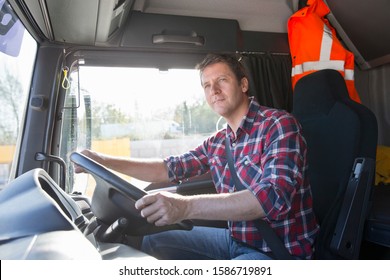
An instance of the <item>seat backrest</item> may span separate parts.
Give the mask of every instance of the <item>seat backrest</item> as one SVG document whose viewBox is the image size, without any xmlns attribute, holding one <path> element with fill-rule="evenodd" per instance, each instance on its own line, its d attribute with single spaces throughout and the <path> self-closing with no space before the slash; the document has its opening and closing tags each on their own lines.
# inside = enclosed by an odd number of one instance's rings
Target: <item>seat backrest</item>
<svg viewBox="0 0 390 280">
<path fill-rule="evenodd" d="M 351 199 L 358 199 L 359 203 L 368 205 L 367 198 L 373 183 L 372 176 L 364 175 L 361 181 L 353 172 L 356 159 L 362 158 L 359 164 L 367 162 L 369 175 L 376 168 L 372 161 L 376 157 L 377 134 L 377 125 L 375 116 L 368 108 L 349 99 L 348 93 L 344 79 L 338 71 L 328 69 L 315 72 L 300 79 L 296 85 L 293 98 L 293 113 L 301 124 L 308 148 L 309 177 L 313 196 L 313 207 L 320 225 L 320 232 L 316 241 L 315 258 L 322 259 L 357 258 L 361 240 L 361 233 L 356 239 L 356 231 L 354 235 L 356 240 L 346 240 L 344 251 L 348 251 L 348 253 L 341 252 L 343 248 L 332 248 L 332 244 L 339 243 L 332 239 L 336 235 L 343 240 L 341 234 L 345 234 L 346 224 L 350 227 L 353 221 L 352 230 L 363 230 L 364 221 L 367 210 L 366 206 L 354 207 L 354 212 L 342 208 L 350 209 L 352 204 Z M 349 194 L 351 198 L 345 198 L 346 191 L 354 181 L 358 181 L 362 191 L 359 198 L 354 194 Z M 342 233 L 337 232 L 341 225 Z M 348 216 L 339 214 L 348 212 Z M 343 219 L 350 221 L 339 221 Z"/>
</svg>

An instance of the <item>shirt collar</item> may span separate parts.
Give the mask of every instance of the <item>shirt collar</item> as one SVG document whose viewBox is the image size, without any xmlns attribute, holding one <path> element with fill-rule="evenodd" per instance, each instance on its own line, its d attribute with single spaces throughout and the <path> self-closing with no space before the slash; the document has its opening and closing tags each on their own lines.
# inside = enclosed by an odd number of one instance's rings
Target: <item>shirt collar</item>
<svg viewBox="0 0 390 280">
<path fill-rule="evenodd" d="M 241 132 L 242 131 L 247 134 L 250 134 L 251 131 L 255 120 L 256 115 L 259 111 L 260 107 L 259 103 L 253 98 L 255 97 L 249 97 L 250 102 L 249 107 L 249 109 L 247 113 L 243 118 L 239 127 L 237 131 L 237 138 Z M 232 139 L 233 137 L 233 132 L 229 125 L 227 125 L 227 135 L 229 135 Z"/>
</svg>

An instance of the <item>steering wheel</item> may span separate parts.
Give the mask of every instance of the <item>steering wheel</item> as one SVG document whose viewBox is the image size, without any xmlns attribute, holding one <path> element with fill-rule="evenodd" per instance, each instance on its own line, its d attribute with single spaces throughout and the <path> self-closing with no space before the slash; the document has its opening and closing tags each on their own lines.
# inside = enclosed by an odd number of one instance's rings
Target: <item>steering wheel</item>
<svg viewBox="0 0 390 280">
<path fill-rule="evenodd" d="M 129 221 L 124 233 L 131 235 L 148 235 L 154 233 L 170 230 L 191 230 L 193 226 L 191 221 L 186 220 L 176 224 L 165 226 L 156 226 L 150 223 L 140 215 L 139 211 L 135 207 L 135 202 L 148 193 L 138 188 L 115 174 L 102 165 L 82 154 L 74 151 L 70 156 L 70 160 L 82 168 L 93 176 L 96 182 L 96 186 L 92 198 L 91 209 L 97 219 L 101 221 L 106 225 L 110 225 L 120 218 L 127 218 Z"/>
</svg>

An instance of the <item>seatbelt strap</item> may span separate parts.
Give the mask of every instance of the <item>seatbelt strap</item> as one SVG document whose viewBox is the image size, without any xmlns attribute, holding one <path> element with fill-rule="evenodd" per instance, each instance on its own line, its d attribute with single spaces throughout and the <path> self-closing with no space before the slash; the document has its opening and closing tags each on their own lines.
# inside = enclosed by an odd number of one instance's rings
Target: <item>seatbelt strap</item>
<svg viewBox="0 0 390 280">
<path fill-rule="evenodd" d="M 261 219 L 256 219 L 254 223 L 258 231 L 264 239 L 269 247 L 271 248 L 272 252 L 276 259 L 285 260 L 290 260 L 294 259 L 290 253 L 289 253 L 284 244 L 279 237 L 271 227 L 268 223 Z M 226 135 L 225 146 L 225 150 L 231 175 L 233 179 L 235 186 L 237 190 L 242 190 L 246 189 L 241 183 L 237 175 L 233 162 L 232 153 L 230 147 L 230 139 L 228 135 Z"/>
</svg>

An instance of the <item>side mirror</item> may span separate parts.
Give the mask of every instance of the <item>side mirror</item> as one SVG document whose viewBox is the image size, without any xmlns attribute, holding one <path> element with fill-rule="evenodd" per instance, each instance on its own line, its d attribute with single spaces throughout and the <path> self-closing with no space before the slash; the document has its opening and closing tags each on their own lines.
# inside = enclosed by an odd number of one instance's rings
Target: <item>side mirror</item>
<svg viewBox="0 0 390 280">
<path fill-rule="evenodd" d="M 17 57 L 19 54 L 21 47 L 24 33 L 25 29 L 19 20 L 15 15 L 12 9 L 9 4 L 4 1 L 6 0 L 0 0 L 0 51 L 10 56 Z"/>
</svg>

